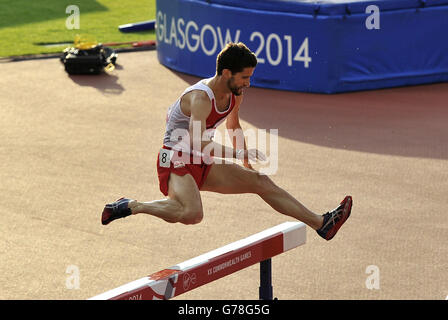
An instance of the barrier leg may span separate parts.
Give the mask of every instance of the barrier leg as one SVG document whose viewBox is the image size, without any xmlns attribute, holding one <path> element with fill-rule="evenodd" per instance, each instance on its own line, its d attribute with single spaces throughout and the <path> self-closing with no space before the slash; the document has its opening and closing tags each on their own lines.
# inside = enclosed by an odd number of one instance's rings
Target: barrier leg
<svg viewBox="0 0 448 320">
<path fill-rule="evenodd" d="M 261 300 L 272 300 L 273 298 L 272 276 L 272 269 L 271 260 L 270 258 L 268 259 L 260 262 L 260 277 L 259 298 Z"/>
</svg>

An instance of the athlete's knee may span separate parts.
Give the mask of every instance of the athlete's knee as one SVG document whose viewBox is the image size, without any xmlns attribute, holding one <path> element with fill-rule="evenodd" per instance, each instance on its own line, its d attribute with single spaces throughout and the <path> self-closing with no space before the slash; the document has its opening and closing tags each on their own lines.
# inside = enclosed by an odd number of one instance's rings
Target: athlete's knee
<svg viewBox="0 0 448 320">
<path fill-rule="evenodd" d="M 256 181 L 254 185 L 255 187 L 255 193 L 259 195 L 261 195 L 272 192 L 276 189 L 277 186 L 275 184 L 267 175 L 256 172 L 255 181 Z"/>
<path fill-rule="evenodd" d="M 180 215 L 179 221 L 180 223 L 189 225 L 193 224 L 197 224 L 201 222 L 203 218 L 203 213 L 202 208 L 192 208 L 190 209 L 184 209 L 181 216 Z"/>
</svg>

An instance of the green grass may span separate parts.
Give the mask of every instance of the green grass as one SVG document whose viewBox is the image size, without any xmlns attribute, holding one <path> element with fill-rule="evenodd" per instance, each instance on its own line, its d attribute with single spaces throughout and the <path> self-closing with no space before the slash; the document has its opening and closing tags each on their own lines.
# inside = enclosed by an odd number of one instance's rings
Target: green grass
<svg viewBox="0 0 448 320">
<path fill-rule="evenodd" d="M 155 0 L 18 0 L 0 0 L 0 57 L 61 52 L 66 46 L 47 48 L 36 43 L 73 42 L 76 34 L 88 35 L 103 43 L 110 42 L 124 42 L 142 40 L 155 40 L 155 31 L 150 31 L 130 33 L 123 33 L 118 30 L 118 25 L 155 19 Z M 66 21 L 70 14 L 66 14 L 66 8 L 70 5 L 77 5 L 80 10 L 80 29 L 70 30 L 66 28 Z"/>
</svg>

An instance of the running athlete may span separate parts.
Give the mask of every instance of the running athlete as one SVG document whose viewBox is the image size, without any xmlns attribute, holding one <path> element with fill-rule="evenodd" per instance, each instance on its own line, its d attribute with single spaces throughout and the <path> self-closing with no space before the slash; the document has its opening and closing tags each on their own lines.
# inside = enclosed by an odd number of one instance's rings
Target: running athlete
<svg viewBox="0 0 448 320">
<path fill-rule="evenodd" d="M 278 186 L 267 176 L 253 169 L 251 162 L 267 159 L 265 155 L 256 149 L 247 149 L 238 114 L 243 97 L 243 90 L 250 86 L 250 79 L 254 72 L 257 62 L 256 56 L 242 43 L 230 43 L 218 54 L 215 77 L 201 80 L 185 90 L 179 98 L 168 110 L 166 122 L 166 130 L 162 147 L 157 158 L 157 168 L 160 191 L 168 198 L 147 202 L 141 202 L 127 198 L 120 198 L 116 202 L 106 205 L 102 214 L 102 224 L 106 225 L 116 219 L 143 213 L 157 217 L 171 223 L 198 224 L 203 218 L 203 209 L 200 191 L 209 191 L 225 194 L 233 194 L 250 193 L 259 195 L 263 200 L 279 213 L 295 218 L 312 228 L 323 238 L 327 240 L 332 239 L 351 213 L 352 198 L 347 195 L 338 207 L 322 215 L 310 211 L 286 191 Z M 213 142 L 214 129 L 225 120 L 227 130 L 233 134 L 233 149 Z M 222 158 L 241 159 L 243 166 L 229 161 L 220 162 L 214 161 L 216 155 Z"/>
</svg>

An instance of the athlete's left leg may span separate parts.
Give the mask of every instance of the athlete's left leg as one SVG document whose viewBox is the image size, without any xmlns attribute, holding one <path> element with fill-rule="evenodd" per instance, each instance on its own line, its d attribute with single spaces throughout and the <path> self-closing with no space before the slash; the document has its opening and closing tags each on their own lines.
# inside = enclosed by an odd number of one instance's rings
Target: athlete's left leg
<svg viewBox="0 0 448 320">
<path fill-rule="evenodd" d="M 200 190 L 216 192 L 224 194 L 231 194 L 252 193 L 258 195 L 275 210 L 285 215 L 290 216 L 306 224 L 316 230 L 322 227 L 324 218 L 321 214 L 316 214 L 308 209 L 287 192 L 278 186 L 266 175 L 261 174 L 254 170 L 249 169 L 233 163 L 227 164 L 213 164 L 213 165 L 203 185 Z"/>
</svg>

